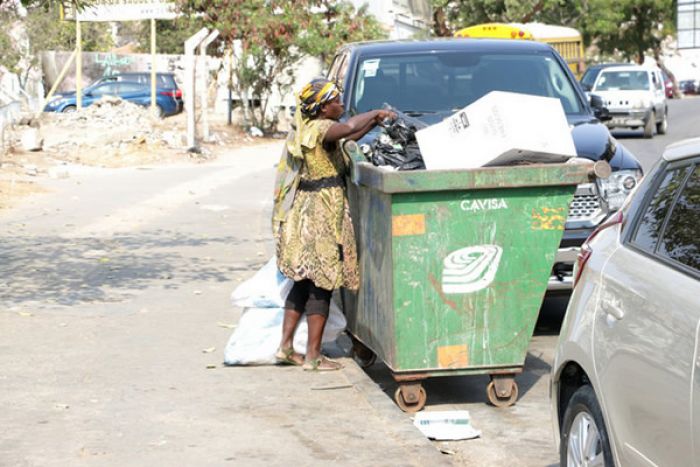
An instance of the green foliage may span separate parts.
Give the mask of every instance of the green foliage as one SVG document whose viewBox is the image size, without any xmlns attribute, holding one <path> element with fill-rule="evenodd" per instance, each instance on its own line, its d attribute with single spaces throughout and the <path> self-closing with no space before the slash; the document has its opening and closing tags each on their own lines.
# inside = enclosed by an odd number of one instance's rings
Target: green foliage
<svg viewBox="0 0 700 467">
<path fill-rule="evenodd" d="M 645 53 L 651 52 L 657 56 L 663 38 L 675 32 L 675 0 L 471 0 L 467 2 L 455 0 L 432 0 L 436 20 L 434 26 L 435 33 L 442 36 L 451 35 L 458 29 L 486 22 L 539 22 L 574 27 L 582 33 L 585 45 L 595 44 L 603 55 L 621 55 L 628 59 L 634 59 L 641 63 Z"/>
<path fill-rule="evenodd" d="M 200 17 L 184 15 L 172 20 L 157 20 L 156 25 L 157 49 L 158 53 L 167 54 L 184 54 L 184 41 L 193 35 L 203 27 L 205 27 L 205 21 Z M 137 51 L 144 53 L 150 53 L 150 21 L 140 21 L 135 26 L 138 30 L 138 44 Z"/>
<path fill-rule="evenodd" d="M 183 12 L 198 15 L 210 29 L 218 29 L 227 54 L 233 58 L 234 66 L 230 83 L 239 95 L 251 97 L 243 100 L 244 116 L 247 124 L 269 130 L 275 122 L 269 118 L 268 106 L 270 94 L 275 90 L 283 94 L 290 91 L 293 66 L 305 55 L 317 56 L 328 61 L 337 47 L 344 42 L 378 38 L 382 36 L 378 23 L 366 13 L 366 8 L 357 11 L 350 3 L 326 0 L 299 0 L 292 2 L 277 0 L 181 0 L 180 6 Z M 250 106 L 251 101 L 260 105 Z"/>
</svg>

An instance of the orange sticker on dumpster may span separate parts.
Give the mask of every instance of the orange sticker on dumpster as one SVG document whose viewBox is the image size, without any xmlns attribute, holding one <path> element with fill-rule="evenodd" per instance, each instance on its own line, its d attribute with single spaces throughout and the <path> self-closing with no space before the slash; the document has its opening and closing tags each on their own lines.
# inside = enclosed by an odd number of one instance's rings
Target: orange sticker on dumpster
<svg viewBox="0 0 700 467">
<path fill-rule="evenodd" d="M 392 236 L 420 235 L 425 234 L 426 229 L 425 224 L 425 214 L 411 214 L 409 215 L 397 215 L 392 217 Z"/>
<path fill-rule="evenodd" d="M 532 230 L 563 230 L 566 222 L 566 208 L 554 208 L 542 207 L 537 210 L 533 208 L 532 213 Z"/>
<path fill-rule="evenodd" d="M 441 368 L 463 368 L 469 366 L 469 356 L 467 344 L 460 345 L 442 346 L 437 348 L 438 358 L 438 366 Z"/>
</svg>

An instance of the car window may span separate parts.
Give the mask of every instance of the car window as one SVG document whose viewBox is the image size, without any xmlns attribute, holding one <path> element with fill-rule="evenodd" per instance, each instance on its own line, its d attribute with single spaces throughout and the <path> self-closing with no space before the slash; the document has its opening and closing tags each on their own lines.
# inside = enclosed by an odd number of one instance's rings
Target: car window
<svg viewBox="0 0 700 467">
<path fill-rule="evenodd" d="M 687 175 L 689 168 L 688 166 L 671 170 L 664 175 L 662 180 L 646 208 L 642 217 L 632 238 L 632 243 L 637 247 L 647 252 L 652 253 L 656 250 L 659 235 L 668 211 L 674 197 Z"/>
<path fill-rule="evenodd" d="M 595 86 L 595 91 L 613 91 L 618 90 L 622 91 L 637 90 L 649 90 L 649 73 L 646 71 L 608 71 L 604 70 L 601 74 Z"/>
<path fill-rule="evenodd" d="M 586 90 L 590 90 L 595 82 L 596 79 L 600 71 L 599 69 L 589 69 L 585 71 L 585 72 L 581 80 L 581 83 Z"/>
<path fill-rule="evenodd" d="M 700 166 L 696 166 L 693 172 L 688 179 L 673 207 L 657 250 L 659 255 L 690 267 L 696 271 L 700 272 Z"/>
<path fill-rule="evenodd" d="M 136 83 L 121 82 L 119 86 L 119 92 L 122 93 L 130 93 L 143 91 L 146 87 L 142 84 Z"/>
<path fill-rule="evenodd" d="M 403 111 L 452 113 L 470 104 L 492 91 L 505 91 L 558 98 L 567 114 L 582 113 L 582 107 L 573 85 L 561 64 L 550 54 L 521 54 L 452 52 L 439 54 L 429 53 L 366 58 L 359 65 L 359 72 L 352 94 L 351 110 L 357 112 L 378 108 L 386 102 Z"/>
<path fill-rule="evenodd" d="M 91 90 L 91 94 L 94 96 L 117 95 L 117 83 L 106 83 L 101 85 L 100 85 Z"/>
</svg>

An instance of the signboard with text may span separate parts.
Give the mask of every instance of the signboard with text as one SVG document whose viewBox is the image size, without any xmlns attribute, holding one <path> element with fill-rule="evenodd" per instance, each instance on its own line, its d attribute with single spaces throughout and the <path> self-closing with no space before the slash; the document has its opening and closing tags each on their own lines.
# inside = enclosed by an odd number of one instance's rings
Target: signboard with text
<svg viewBox="0 0 700 467">
<path fill-rule="evenodd" d="M 169 1 L 150 0 L 98 0 L 78 12 L 73 9 L 67 9 L 65 13 L 65 18 L 87 22 L 134 21 L 152 19 L 174 19 L 178 14 L 175 4 Z"/>
</svg>

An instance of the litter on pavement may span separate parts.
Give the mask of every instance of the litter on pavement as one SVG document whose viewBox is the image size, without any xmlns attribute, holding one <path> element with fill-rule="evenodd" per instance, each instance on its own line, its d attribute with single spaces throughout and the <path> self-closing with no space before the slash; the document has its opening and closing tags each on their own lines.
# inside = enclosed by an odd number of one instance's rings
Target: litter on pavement
<svg viewBox="0 0 700 467">
<path fill-rule="evenodd" d="M 456 410 L 453 411 L 418 412 L 415 416 L 414 421 L 414 425 L 428 438 L 440 441 L 473 439 L 479 437 L 481 434 L 480 430 L 476 430 L 471 424 L 469 412 L 465 410 Z"/>
</svg>

